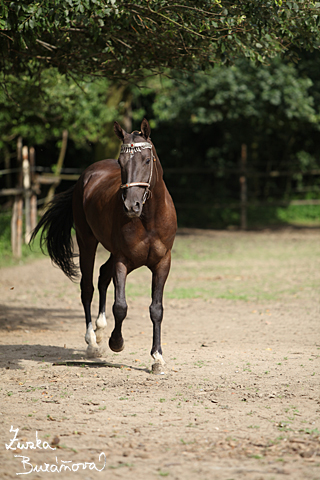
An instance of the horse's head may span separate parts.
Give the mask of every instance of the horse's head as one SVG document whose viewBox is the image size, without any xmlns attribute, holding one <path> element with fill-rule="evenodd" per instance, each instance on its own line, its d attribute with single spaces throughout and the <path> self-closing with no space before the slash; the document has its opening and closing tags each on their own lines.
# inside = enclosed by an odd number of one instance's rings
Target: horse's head
<svg viewBox="0 0 320 480">
<path fill-rule="evenodd" d="M 130 217 L 140 217 L 143 206 L 150 194 L 150 188 L 153 175 L 153 171 L 154 167 L 153 163 L 155 159 L 150 138 L 150 134 L 151 130 L 148 122 L 145 118 L 141 124 L 141 132 L 135 131 L 130 134 L 124 131 L 121 127 L 118 122 L 114 122 L 114 130 L 119 139 L 123 142 L 118 160 L 121 168 L 121 176 L 122 182 L 121 189 L 125 212 Z"/>
</svg>

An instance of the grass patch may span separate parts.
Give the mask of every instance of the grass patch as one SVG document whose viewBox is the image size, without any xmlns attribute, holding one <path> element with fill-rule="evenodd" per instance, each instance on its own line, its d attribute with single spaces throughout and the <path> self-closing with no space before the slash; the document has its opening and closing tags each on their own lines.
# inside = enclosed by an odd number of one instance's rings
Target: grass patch
<svg viewBox="0 0 320 480">
<path fill-rule="evenodd" d="M 165 292 L 166 297 L 172 299 L 184 299 L 201 298 L 207 300 L 219 298 L 234 301 L 274 301 L 279 299 L 296 297 L 303 298 L 314 296 L 320 285 L 318 272 L 320 268 L 320 247 L 319 236 L 313 232 L 309 234 L 305 233 L 294 232 L 289 235 L 278 232 L 229 232 L 201 231 L 194 234 L 178 234 L 174 246 L 172 268 Z"/>
<path fill-rule="evenodd" d="M 290 205 L 286 208 L 282 207 L 277 207 L 277 217 L 281 222 L 290 224 L 295 225 L 316 226 L 320 226 L 320 205 Z"/>
<path fill-rule="evenodd" d="M 279 207 L 270 205 L 256 206 L 248 206 L 247 211 L 247 219 L 249 228 L 263 228 L 271 226 L 287 226 L 291 225 L 320 226 L 320 205 L 292 205 L 288 204 L 288 206 Z M 225 229 L 230 226 L 239 227 L 241 222 L 240 213 L 240 208 L 230 208 L 216 209 L 208 205 L 200 204 L 197 209 L 191 209 L 177 208 L 180 227 Z M 319 198 L 317 194 L 316 196 L 312 198 Z"/>
<path fill-rule="evenodd" d="M 151 279 L 144 283 L 140 281 L 133 281 L 129 276 L 126 286 L 126 296 L 132 299 L 134 299 L 138 297 L 146 297 L 144 296 L 150 297 L 151 293 Z"/>
<path fill-rule="evenodd" d="M 250 299 L 248 295 L 237 294 L 229 293 L 224 293 L 226 294 L 221 294 L 216 296 L 216 298 L 218 298 L 230 300 L 238 300 L 247 301 Z"/>
<path fill-rule="evenodd" d="M 178 232 L 172 254 L 172 266 L 165 290 L 165 298 L 181 300 L 190 299 L 201 299 L 205 300 L 224 299 L 231 301 L 271 301 L 296 297 L 307 299 L 316 296 L 320 286 L 320 246 L 318 231 L 302 232 L 298 230 L 291 232 L 235 232 L 199 231 L 193 234 Z M 27 245 L 23 245 L 22 259 L 14 260 L 11 255 L 10 236 L 10 214 L 0 216 L 0 267 L 22 263 L 38 257 L 40 255 L 39 242 L 37 238 L 32 252 Z M 133 272 L 128 276 L 126 290 L 128 300 L 140 297 L 150 298 L 152 274 L 147 268 L 143 267 Z M 106 260 L 106 251 L 99 246 L 95 269 L 97 274 L 98 269 Z M 113 296 L 111 286 L 109 295 Z M 148 316 L 148 310 L 142 314 Z"/>
<path fill-rule="evenodd" d="M 181 299 L 200 298 L 204 298 L 204 292 L 199 292 L 198 289 L 194 288 L 181 287 L 177 287 L 168 292 L 166 296 L 169 298 L 174 299 Z"/>
</svg>

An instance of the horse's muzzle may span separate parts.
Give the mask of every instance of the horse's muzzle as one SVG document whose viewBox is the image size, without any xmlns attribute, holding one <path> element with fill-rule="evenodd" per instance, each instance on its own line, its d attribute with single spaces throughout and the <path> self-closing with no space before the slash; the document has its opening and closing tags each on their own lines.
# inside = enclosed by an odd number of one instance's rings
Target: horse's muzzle
<svg viewBox="0 0 320 480">
<path fill-rule="evenodd" d="M 132 204 L 128 202 L 125 200 L 123 204 L 125 213 L 129 218 L 133 218 L 140 217 L 140 216 L 142 212 L 142 203 L 141 203 L 137 201 Z"/>
</svg>

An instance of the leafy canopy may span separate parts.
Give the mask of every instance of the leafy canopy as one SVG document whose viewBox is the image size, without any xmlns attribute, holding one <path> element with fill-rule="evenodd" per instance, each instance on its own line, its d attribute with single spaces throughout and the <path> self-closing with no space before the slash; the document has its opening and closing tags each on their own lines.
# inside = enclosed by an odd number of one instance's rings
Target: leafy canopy
<svg viewBox="0 0 320 480">
<path fill-rule="evenodd" d="M 2 0 L 0 7 L 0 70 L 15 74 L 28 70 L 31 61 L 39 70 L 53 65 L 62 73 L 73 75 L 95 74 L 116 80 L 137 80 L 145 77 L 149 72 L 158 73 L 167 68 L 191 70 L 206 68 L 213 63 L 231 63 L 241 55 L 256 61 L 265 62 L 268 58 L 284 52 L 291 46 L 307 49 L 319 48 L 319 23 L 320 3 L 308 0 L 285 1 L 279 0 L 232 1 L 224 0 L 180 0 L 175 2 L 171 0 L 137 0 L 133 2 L 125 0 L 28 0 L 22 1 Z"/>
<path fill-rule="evenodd" d="M 301 168 L 307 157 L 302 158 L 300 152 L 309 152 L 308 168 L 320 168 L 314 159 L 318 157 L 318 148 L 313 138 L 318 138 L 320 126 L 320 110 L 315 101 L 317 91 L 311 92 L 313 85 L 312 79 L 308 77 L 307 72 L 301 75 L 297 66 L 292 63 L 284 63 L 279 57 L 271 60 L 269 65 L 257 66 L 244 59 L 238 60 L 230 69 L 223 66 L 214 68 L 209 74 L 198 72 L 194 74 L 176 73 L 175 78 L 165 79 L 159 87 L 152 103 L 155 120 L 162 125 L 174 125 L 179 132 L 187 131 L 187 137 L 193 136 L 193 142 L 196 152 L 189 153 L 191 146 L 186 139 L 175 139 L 178 145 L 186 145 L 187 151 L 181 154 L 182 165 L 190 163 L 224 168 L 228 163 L 228 159 L 233 159 L 229 165 L 231 168 L 237 165 L 241 144 L 246 143 L 249 147 L 250 152 L 255 151 L 255 155 L 250 158 L 250 167 L 256 161 L 258 168 L 264 169 L 267 164 L 269 168 L 278 169 L 281 163 Z M 174 149 L 174 154 L 178 156 L 176 160 L 180 167 L 180 152 Z M 319 65 L 319 56 L 314 56 L 314 62 Z M 202 150 L 198 156 L 199 144 Z"/>
<path fill-rule="evenodd" d="M 30 145 L 40 145 L 51 139 L 60 138 L 64 129 L 68 129 L 70 138 L 74 141 L 77 147 L 86 147 L 88 142 L 107 141 L 108 139 L 101 138 L 101 133 L 105 124 L 121 116 L 121 102 L 116 106 L 111 106 L 107 101 L 107 92 L 111 89 L 110 81 L 102 78 L 89 82 L 82 82 L 77 84 L 63 75 L 58 73 L 56 69 L 52 68 L 44 71 L 41 77 L 41 81 L 26 74 L 22 74 L 18 77 L 10 75 L 6 77 L 5 90 L 0 88 L 0 149 L 14 141 L 19 135 L 25 138 Z M 0 72 L 0 80 L 4 78 Z"/>
<path fill-rule="evenodd" d="M 297 128 L 305 122 L 312 124 L 320 124 L 320 115 L 315 109 L 314 100 L 309 91 L 312 85 L 311 79 L 306 76 L 299 75 L 299 71 L 293 63 L 285 63 L 279 57 L 271 60 L 269 65 L 257 66 L 244 59 L 236 61 L 234 65 L 228 68 L 222 67 L 217 67 L 207 73 L 199 72 L 192 74 L 176 73 L 172 78 L 163 80 L 157 91 L 153 105 L 153 109 L 157 119 L 161 121 L 177 121 L 182 120 L 194 125 L 210 125 L 222 122 L 236 122 L 238 131 L 247 121 L 249 132 L 261 127 L 265 135 L 270 130 L 289 129 L 289 122 Z"/>
</svg>

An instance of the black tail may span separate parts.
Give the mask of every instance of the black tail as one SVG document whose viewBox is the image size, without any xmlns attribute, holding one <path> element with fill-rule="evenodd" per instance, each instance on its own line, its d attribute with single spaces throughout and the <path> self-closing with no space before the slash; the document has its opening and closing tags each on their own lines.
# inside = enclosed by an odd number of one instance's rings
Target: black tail
<svg viewBox="0 0 320 480">
<path fill-rule="evenodd" d="M 44 253 L 45 246 L 51 259 L 71 280 L 75 279 L 78 275 L 78 268 L 74 263 L 73 259 L 77 256 L 74 252 L 72 236 L 73 219 L 72 206 L 72 199 L 74 187 L 60 194 L 56 195 L 49 205 L 49 207 L 38 223 L 31 236 L 30 243 L 34 240 L 39 231 L 42 229 L 40 240 L 41 249 Z"/>
</svg>

